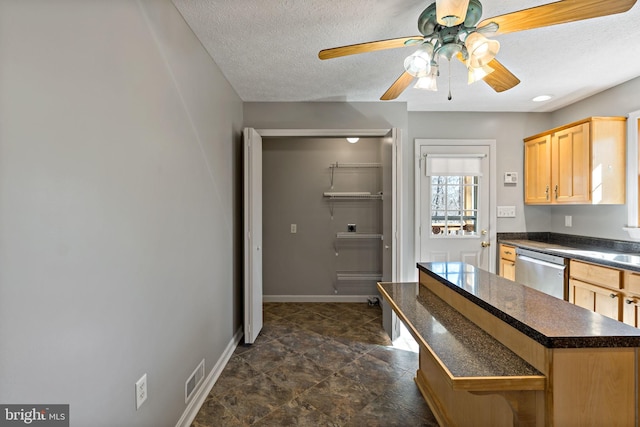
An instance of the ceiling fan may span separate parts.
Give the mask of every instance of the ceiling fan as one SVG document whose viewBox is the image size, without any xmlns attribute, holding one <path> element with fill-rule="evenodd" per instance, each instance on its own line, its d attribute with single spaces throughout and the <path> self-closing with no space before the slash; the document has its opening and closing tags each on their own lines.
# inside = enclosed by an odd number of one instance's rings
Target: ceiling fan
<svg viewBox="0 0 640 427">
<path fill-rule="evenodd" d="M 416 88 L 437 91 L 436 78 L 439 74 L 439 60 L 443 58 L 449 61 L 455 57 L 467 66 L 469 83 L 482 79 L 497 92 L 503 92 L 519 84 L 520 80 L 514 75 L 495 58 L 500 46 L 498 41 L 487 38 L 487 35 L 498 35 L 626 12 L 635 4 L 637 0 L 563 0 L 486 19 L 480 21 L 483 6 L 479 0 L 436 0 L 423 11 L 418 20 L 418 29 L 421 35 L 369 42 L 321 50 L 318 56 L 323 60 L 367 52 L 411 46 L 418 46 L 417 51 L 407 57 L 404 62 L 405 70 L 382 96 L 381 100 L 394 100 L 418 77 Z"/>
</svg>

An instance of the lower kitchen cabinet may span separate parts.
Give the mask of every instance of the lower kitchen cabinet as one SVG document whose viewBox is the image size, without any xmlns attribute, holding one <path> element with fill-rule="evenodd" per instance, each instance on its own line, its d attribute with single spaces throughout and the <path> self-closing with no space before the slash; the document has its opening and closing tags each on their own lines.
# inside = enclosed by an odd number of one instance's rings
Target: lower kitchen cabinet
<svg viewBox="0 0 640 427">
<path fill-rule="evenodd" d="M 503 277 L 511 280 L 515 280 L 515 267 L 516 251 L 515 247 L 507 245 L 501 244 L 499 247 L 499 275 Z"/>
<path fill-rule="evenodd" d="M 622 277 L 623 271 L 621 270 L 596 265 L 574 260 L 570 260 L 569 297 L 569 301 L 577 305 L 606 316 L 616 320 L 623 320 L 622 309 L 622 301 L 624 295 L 622 291 L 623 283 Z"/>
<path fill-rule="evenodd" d="M 620 304 L 622 293 L 605 287 L 593 285 L 576 279 L 570 279 L 569 284 L 570 301 L 577 305 L 611 318 L 615 320 L 620 320 Z"/>
<path fill-rule="evenodd" d="M 623 287 L 625 292 L 622 305 L 622 321 L 627 324 L 636 327 L 640 327 L 640 272 L 625 271 L 623 278 L 624 283 Z"/>
</svg>

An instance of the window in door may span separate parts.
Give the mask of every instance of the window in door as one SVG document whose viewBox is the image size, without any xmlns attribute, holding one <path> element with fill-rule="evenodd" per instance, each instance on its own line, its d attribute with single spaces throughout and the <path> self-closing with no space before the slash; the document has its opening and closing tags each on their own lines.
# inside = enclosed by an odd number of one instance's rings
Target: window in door
<svg viewBox="0 0 640 427">
<path fill-rule="evenodd" d="M 431 182 L 431 233 L 433 237 L 444 238 L 459 238 L 464 236 L 475 235 L 476 231 L 478 210 L 478 191 L 479 177 L 471 175 L 457 175 L 453 176 L 439 175 L 435 176 L 431 175 Z"/>
</svg>

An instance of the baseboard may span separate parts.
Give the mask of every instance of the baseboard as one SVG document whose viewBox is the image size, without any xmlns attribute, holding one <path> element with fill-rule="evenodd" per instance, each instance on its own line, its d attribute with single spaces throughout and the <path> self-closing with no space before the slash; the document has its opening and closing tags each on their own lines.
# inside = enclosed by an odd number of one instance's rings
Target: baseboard
<svg viewBox="0 0 640 427">
<path fill-rule="evenodd" d="M 175 427 L 190 427 L 197 414 L 224 368 L 233 354 L 243 335 L 243 330 L 241 326 L 236 332 L 213 368 L 210 373 L 202 383 L 199 388 L 194 394 L 181 417 Z"/>
<path fill-rule="evenodd" d="M 368 302 L 368 298 L 375 297 L 380 298 L 380 296 L 376 294 L 377 295 L 263 295 L 263 302 L 313 302 L 317 303 L 326 302 L 342 302 L 359 303 Z"/>
</svg>

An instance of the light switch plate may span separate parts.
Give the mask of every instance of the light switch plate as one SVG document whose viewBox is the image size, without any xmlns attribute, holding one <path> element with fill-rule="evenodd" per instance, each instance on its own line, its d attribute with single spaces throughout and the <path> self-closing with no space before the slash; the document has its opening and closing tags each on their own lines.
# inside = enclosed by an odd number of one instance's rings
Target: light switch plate
<svg viewBox="0 0 640 427">
<path fill-rule="evenodd" d="M 516 207 L 514 206 L 498 206 L 497 209 L 497 217 L 504 218 L 509 217 L 514 218 L 512 217 L 516 217 Z"/>
</svg>

